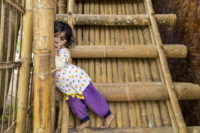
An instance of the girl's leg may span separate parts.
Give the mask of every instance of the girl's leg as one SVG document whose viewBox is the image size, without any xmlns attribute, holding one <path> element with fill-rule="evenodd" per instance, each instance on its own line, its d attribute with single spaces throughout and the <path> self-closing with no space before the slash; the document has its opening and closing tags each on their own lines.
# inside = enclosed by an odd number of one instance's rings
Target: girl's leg
<svg viewBox="0 0 200 133">
<path fill-rule="evenodd" d="M 106 101 L 103 96 L 99 93 L 93 85 L 91 82 L 87 87 L 83 93 L 84 97 L 84 101 L 87 106 L 94 112 L 99 116 L 102 117 L 107 118 L 111 113 L 108 105 Z"/>
<path fill-rule="evenodd" d="M 69 98 L 68 102 L 71 109 L 74 114 L 81 120 L 83 121 L 81 122 L 84 122 L 88 120 L 89 120 L 89 112 L 88 114 L 87 109 L 83 101 L 79 99 L 75 96 L 74 98 L 71 96 L 69 96 Z"/>
<path fill-rule="evenodd" d="M 70 107 L 72 111 L 83 123 L 81 125 L 77 126 L 76 125 L 76 129 L 78 132 L 85 128 L 89 127 L 90 126 L 90 122 L 89 115 L 87 111 L 86 107 L 83 101 L 77 98 L 76 95 L 73 99 L 70 95 L 69 98 L 68 102 Z"/>
</svg>

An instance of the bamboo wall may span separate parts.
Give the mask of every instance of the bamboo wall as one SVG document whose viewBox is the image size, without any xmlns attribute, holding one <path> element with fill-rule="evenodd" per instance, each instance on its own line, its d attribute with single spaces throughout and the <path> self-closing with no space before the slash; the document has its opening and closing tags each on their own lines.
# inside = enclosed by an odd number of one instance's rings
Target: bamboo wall
<svg viewBox="0 0 200 133">
<path fill-rule="evenodd" d="M 164 81 L 160 71 L 160 67 L 155 59 L 127 59 L 113 58 L 111 59 L 73 59 L 73 63 L 79 66 L 85 70 L 91 77 L 93 82 L 106 82 L 110 83 L 119 82 L 137 82 L 144 81 L 149 82 Z M 139 102 L 110 102 L 109 104 L 112 112 L 115 113 L 115 119 L 111 125 L 112 128 L 119 128 L 142 127 L 155 127 L 172 126 L 170 118 L 170 113 L 173 110 L 168 110 L 167 105 L 165 101 L 143 101 Z M 116 46 L 121 45 L 149 44 L 152 44 L 153 40 L 152 40 L 149 28 L 147 26 L 141 27 L 126 27 L 114 26 L 110 27 L 102 26 L 75 26 L 75 39 L 78 45 L 96 45 L 100 44 L 107 45 L 112 45 Z M 142 14 L 146 13 L 145 4 L 140 0 L 132 1 L 128 0 L 124 1 L 113 0 L 111 1 L 92 1 L 76 2 L 74 9 L 75 9 L 75 14 L 120 14 L 118 15 Z M 100 127 L 102 124 L 102 119 L 90 112 L 90 115 L 92 123 L 92 127 Z M 69 127 L 74 127 L 80 124 L 80 122 L 77 118 L 70 114 L 70 120 Z"/>
</svg>

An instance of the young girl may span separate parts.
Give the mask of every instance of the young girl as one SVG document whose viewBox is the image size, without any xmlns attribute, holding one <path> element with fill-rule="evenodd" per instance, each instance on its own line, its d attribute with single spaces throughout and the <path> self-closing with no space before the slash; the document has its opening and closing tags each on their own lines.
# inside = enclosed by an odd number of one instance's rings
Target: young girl
<svg viewBox="0 0 200 133">
<path fill-rule="evenodd" d="M 99 116 L 105 118 L 105 122 L 103 128 L 108 128 L 114 117 L 114 116 L 110 111 L 109 107 L 107 103 L 103 97 L 95 88 L 91 82 L 91 80 L 87 73 L 83 70 L 77 66 L 74 65 L 70 63 L 70 54 L 67 48 L 69 48 L 72 44 L 73 40 L 72 39 L 72 31 L 69 25 L 61 22 L 56 21 L 54 24 L 54 40 L 56 59 L 56 87 L 66 95 L 66 100 L 68 100 L 69 105 L 73 113 L 83 122 L 80 126 L 76 127 L 76 131 L 80 131 L 85 128 L 90 126 L 91 121 L 90 120 L 89 115 L 87 111 L 86 106 L 89 108 Z"/>
</svg>

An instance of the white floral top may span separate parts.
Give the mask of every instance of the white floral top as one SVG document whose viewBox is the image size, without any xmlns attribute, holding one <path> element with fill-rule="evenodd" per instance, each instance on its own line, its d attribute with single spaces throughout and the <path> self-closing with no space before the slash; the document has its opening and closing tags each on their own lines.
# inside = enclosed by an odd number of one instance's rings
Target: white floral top
<svg viewBox="0 0 200 133">
<path fill-rule="evenodd" d="M 77 96 L 77 98 L 81 99 L 85 99 L 84 98 L 82 94 L 82 93 L 86 88 L 89 84 L 91 80 L 87 73 L 83 70 L 77 66 L 74 65 L 69 63 L 68 61 L 69 61 L 70 54 L 67 48 L 62 48 L 62 49 L 58 51 L 58 57 L 56 57 L 56 69 L 60 69 L 56 71 L 56 87 L 60 90 L 67 95 L 66 100 L 68 99 L 68 95 L 71 95 L 72 97 Z M 62 61 L 65 61 L 64 66 L 62 66 Z"/>
</svg>

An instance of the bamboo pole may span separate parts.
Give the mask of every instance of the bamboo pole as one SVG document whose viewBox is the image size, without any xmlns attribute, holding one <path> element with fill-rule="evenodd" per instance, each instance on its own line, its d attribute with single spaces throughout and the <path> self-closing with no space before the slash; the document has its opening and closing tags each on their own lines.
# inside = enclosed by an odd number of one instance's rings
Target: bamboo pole
<svg viewBox="0 0 200 133">
<path fill-rule="evenodd" d="M 122 124 L 123 128 L 127 128 L 130 127 L 130 123 L 129 120 L 130 122 L 129 115 L 128 104 L 127 102 L 123 102 L 121 103 L 122 111 Z M 123 59 L 120 61 L 124 64 L 123 69 L 124 69 L 123 73 L 125 74 L 121 75 L 119 75 L 123 77 L 122 81 L 129 82 L 130 80 L 130 73 L 127 71 L 129 70 L 128 63 L 128 59 Z M 121 35 L 122 36 L 121 41 L 123 41 L 122 37 L 123 38 L 124 38 L 125 43 L 122 43 L 122 46 L 126 44 L 130 45 L 129 41 L 127 40 L 129 39 L 127 35 L 128 35 L 128 31 L 127 27 L 121 27 L 124 29 L 122 29 L 123 31 Z M 121 6 L 122 14 L 125 15 L 127 14 L 126 9 L 125 11 L 125 3 L 128 3 L 127 2 L 123 3 L 125 2 L 123 0 L 121 0 Z M 126 34 L 123 34 L 124 33 Z"/>
<path fill-rule="evenodd" d="M 107 77 L 108 83 L 110 83 L 114 81 L 114 82 L 118 82 L 118 76 L 117 78 L 118 73 L 117 68 L 117 59 L 113 58 L 112 60 L 108 59 L 107 60 Z M 112 128 L 116 128 L 118 125 L 118 120 L 120 117 L 120 112 L 118 112 L 118 107 L 119 103 L 117 103 L 109 102 L 110 109 L 111 111 L 115 116 L 114 120 L 113 121 L 110 126 Z M 114 38 L 113 27 L 105 27 L 104 33 L 105 35 L 105 39 L 104 41 L 106 46 L 110 45 L 114 45 Z M 105 12 L 102 11 L 102 14 L 115 14 L 117 13 L 115 9 L 116 9 L 116 2 L 114 3 L 108 2 L 104 1 L 104 7 Z M 113 11 L 111 9 L 111 4 L 114 4 Z"/>
<path fill-rule="evenodd" d="M 17 120 L 16 129 L 16 133 L 20 133 L 25 132 L 25 127 L 26 119 L 28 103 L 28 94 L 29 86 L 31 65 L 32 47 L 32 37 L 33 33 L 32 24 L 32 0 L 28 0 L 27 2 L 26 0 L 26 11 L 24 15 L 24 36 L 22 50 L 22 62 L 20 76 L 19 90 L 18 107 Z"/>
<path fill-rule="evenodd" d="M 106 83 L 107 82 L 111 83 L 112 81 L 112 79 L 110 75 L 112 74 L 110 66 L 107 69 L 107 59 L 101 59 L 101 63 L 102 71 L 101 76 L 102 76 L 101 78 L 102 82 Z M 108 30 L 105 26 L 101 26 L 100 35 L 101 40 L 102 44 L 104 42 L 103 46 L 104 45 L 108 45 L 109 40 L 106 40 L 106 35 L 108 31 Z M 105 11 L 106 6 L 105 5 L 105 1 L 101 2 L 100 3 L 100 14 L 104 14 L 106 13 L 107 15 L 107 11 Z M 115 104 L 112 102 L 108 102 L 111 112 L 115 115 Z M 116 119 L 114 119 L 110 126 L 112 128 L 116 127 Z M 114 67 L 113 68 L 114 70 Z M 107 76 L 108 75 L 110 76 Z"/>
<path fill-rule="evenodd" d="M 69 106 L 64 97 L 63 102 L 63 116 L 62 123 L 61 132 L 64 133 L 68 133 L 69 119 Z M 67 12 L 69 15 L 69 19 L 68 24 L 71 26 L 72 30 L 73 32 L 74 30 L 74 26 L 72 22 L 73 20 L 72 21 L 72 16 L 74 12 L 75 1 L 73 0 L 69 0 L 68 3 L 68 12 Z M 74 32 L 73 35 L 74 37 Z"/>
<path fill-rule="evenodd" d="M 51 132 L 51 101 L 52 77 L 52 71 L 51 67 L 52 61 L 52 52 L 54 34 L 53 28 L 54 22 L 54 0 L 49 1 L 45 0 L 41 1 L 35 0 L 34 3 L 34 9 L 33 7 L 34 15 L 33 23 L 34 33 L 34 86 L 34 117 L 33 132 L 36 133 L 40 132 L 49 133 Z"/>
<path fill-rule="evenodd" d="M 101 70 L 100 66 L 101 68 L 100 63 L 101 65 L 100 59 L 95 59 L 95 78 L 96 82 L 102 82 L 101 79 L 102 79 L 101 76 Z M 100 27 L 97 27 L 96 25 L 95 30 L 95 42 L 100 42 Z M 95 14 L 99 14 L 100 12 L 100 7 L 99 2 L 100 1 L 96 0 L 94 4 L 95 11 L 94 12 Z M 96 115 L 96 127 L 98 128 L 102 126 L 103 120 L 103 119 Z"/>
<path fill-rule="evenodd" d="M 65 99 L 67 98 L 63 97 L 63 105 L 62 118 L 61 133 L 68 133 L 69 118 L 69 106 L 66 100 Z"/>
<path fill-rule="evenodd" d="M 147 116 L 146 109 L 144 105 L 144 102 L 138 102 L 140 103 L 135 103 L 137 104 L 136 108 L 138 109 L 136 110 L 138 114 L 137 115 L 138 126 L 141 127 L 147 127 Z M 136 81 L 138 82 L 142 80 L 144 80 L 144 74 L 141 67 L 143 67 L 142 61 L 138 59 L 134 61 L 134 65 L 136 76 Z M 139 44 L 140 42 L 139 34 L 138 29 L 138 28 L 137 26 L 134 30 L 133 36 L 134 34 L 134 39 L 135 43 L 133 44 Z M 137 1 L 134 1 L 133 5 L 134 7 L 134 13 L 137 14 L 138 14 L 138 8 Z M 140 110 L 141 112 L 141 113 L 139 112 Z"/>
<path fill-rule="evenodd" d="M 136 45 L 131 46 L 126 44 L 125 46 L 102 46 L 103 45 L 95 46 L 88 46 L 90 45 L 82 46 L 77 46 L 71 49 L 70 51 L 72 54 L 70 55 L 74 58 L 109 58 L 118 57 L 125 58 L 123 57 L 138 58 L 154 58 L 158 57 L 158 51 L 156 46 L 146 44 Z M 165 51 L 167 56 L 170 58 L 185 58 L 187 55 L 187 50 L 186 46 L 178 44 L 173 44 L 175 45 L 165 45 L 164 48 Z"/>
<path fill-rule="evenodd" d="M 74 14 L 73 17 L 73 24 L 76 25 L 96 25 L 115 26 L 131 26 L 135 25 L 140 26 L 150 25 L 150 23 L 149 16 L 146 14 L 125 15 L 102 15 L 80 14 Z M 156 19 L 159 25 L 168 25 L 172 26 L 175 25 L 176 21 L 176 15 L 174 14 L 156 14 Z M 66 14 L 57 14 L 56 16 L 56 20 L 66 22 L 68 22 L 69 16 Z"/>
<path fill-rule="evenodd" d="M 80 45 L 82 44 L 80 43 L 82 40 L 82 32 L 81 34 L 82 30 L 81 27 L 76 27 L 76 33 L 78 34 L 75 34 L 76 36 L 75 42 L 76 40 L 79 46 Z M 79 13 L 80 12 L 81 14 L 83 7 L 84 6 L 80 3 L 76 4 L 75 5 L 74 13 Z M 76 126 L 79 126 L 81 124 L 81 120 L 77 117 L 75 119 Z M 77 65 L 82 68 L 82 64 L 83 66 L 81 59 L 77 59 Z"/>
<path fill-rule="evenodd" d="M 147 8 L 148 9 L 151 22 L 153 30 L 153 32 L 155 36 L 155 40 L 158 48 L 159 54 L 159 58 L 161 63 L 162 71 L 163 71 L 166 84 L 170 98 L 170 99 L 174 113 L 176 117 L 175 117 L 177 121 L 179 129 L 179 132 L 183 132 L 187 133 L 186 125 L 182 115 L 178 101 L 176 95 L 174 91 L 174 88 L 172 84 L 172 79 L 169 70 L 168 65 L 166 59 L 165 53 L 163 51 L 162 47 L 162 43 L 161 39 L 157 25 L 155 18 L 153 9 L 152 8 L 152 4 L 150 0 L 146 0 Z"/>
<path fill-rule="evenodd" d="M 91 76 L 92 81 L 95 81 L 95 63 L 94 59 L 89 59 L 89 65 L 88 63 L 89 67 L 88 65 L 89 72 L 90 78 Z M 88 26 L 90 27 L 89 32 L 89 42 L 91 42 L 91 44 L 94 44 L 95 41 L 94 38 L 95 40 L 94 36 L 95 30 L 94 26 Z M 95 116 L 94 112 L 93 112 L 90 110 L 89 110 L 91 122 L 91 127 L 95 127 L 96 123 Z M 94 14 L 95 10 L 94 3 L 94 1 L 90 1 L 92 2 L 89 2 L 89 10 L 90 8 L 89 13 L 90 14 Z"/>
<path fill-rule="evenodd" d="M 128 103 L 129 109 L 130 123 L 130 127 L 135 127 L 137 126 L 136 111 L 136 104 L 138 103 L 130 102 Z M 131 82 L 134 82 L 136 80 L 135 77 L 134 72 L 134 68 L 133 64 L 132 59 L 129 58 L 128 60 L 129 62 L 129 68 L 130 78 Z M 133 9 L 132 1 L 130 0 L 128 1 L 128 5 L 126 5 L 127 7 L 127 14 L 134 14 Z M 132 28 L 128 31 L 130 36 L 129 38 L 130 44 L 131 45 L 135 44 L 134 43 L 133 28 Z"/>
<path fill-rule="evenodd" d="M 3 49 L 3 45 L 4 31 L 4 23 L 5 19 L 4 21 L 5 15 L 5 5 L 4 7 L 5 3 L 5 0 L 2 0 L 1 3 L 1 16 L 0 31 L 0 61 L 3 61 L 3 52 L 4 54 Z M 4 81 L 2 80 L 4 73 L 4 71 L 0 70 L 0 91 L 2 95 L 4 92 L 3 87 L 4 89 L 3 85 L 4 87 Z M 3 104 L 3 97 L 0 97 L 0 109 L 2 108 Z"/>
<path fill-rule="evenodd" d="M 106 100 L 111 101 L 139 101 L 146 100 L 144 101 L 159 100 L 165 100 L 169 99 L 169 98 L 166 88 L 164 84 L 160 82 L 148 82 L 150 81 L 144 82 L 139 82 L 120 82 L 108 83 L 100 82 L 94 83 L 94 85 L 100 93 L 104 96 Z M 175 91 L 179 100 L 196 100 L 200 98 L 200 87 L 198 84 L 186 83 L 181 83 L 177 82 L 173 83 L 173 84 L 175 88 Z M 63 93 L 59 93 L 60 98 L 62 96 L 61 94 Z M 147 93 L 142 93 L 145 92 Z"/>
</svg>

